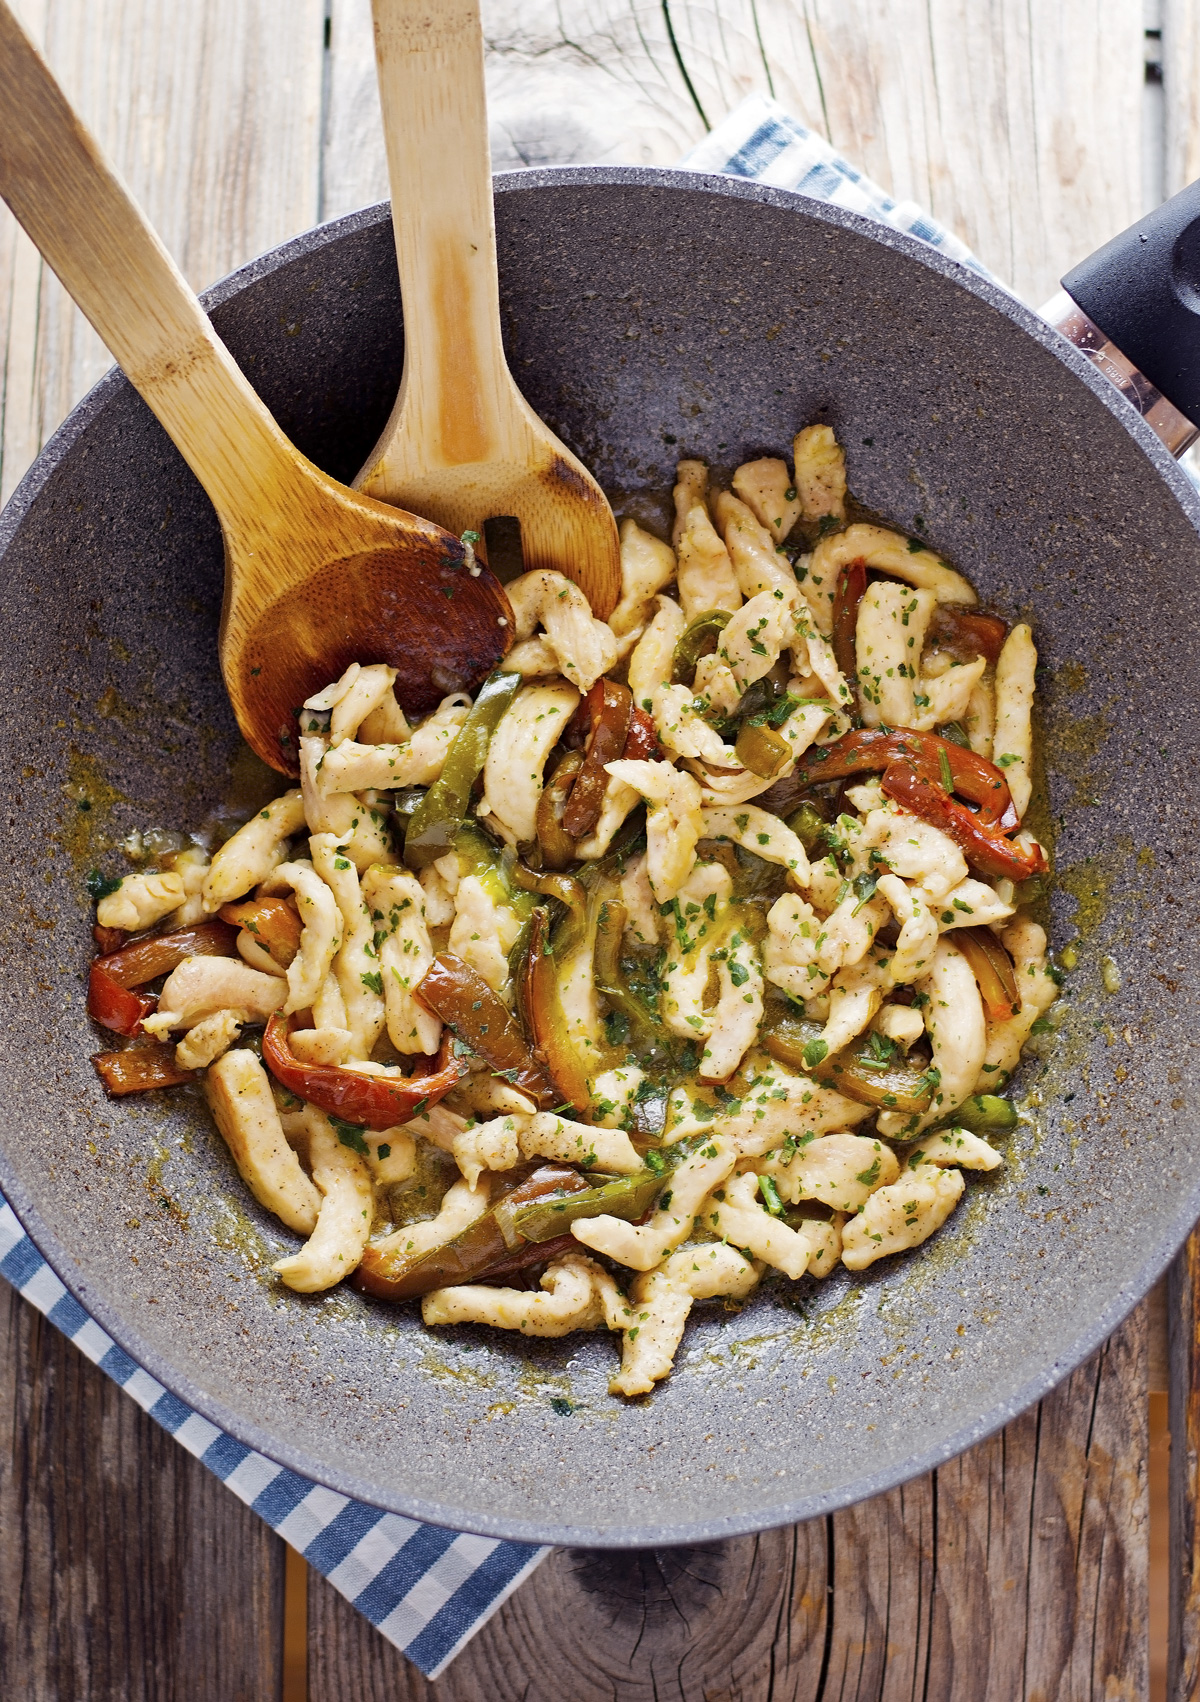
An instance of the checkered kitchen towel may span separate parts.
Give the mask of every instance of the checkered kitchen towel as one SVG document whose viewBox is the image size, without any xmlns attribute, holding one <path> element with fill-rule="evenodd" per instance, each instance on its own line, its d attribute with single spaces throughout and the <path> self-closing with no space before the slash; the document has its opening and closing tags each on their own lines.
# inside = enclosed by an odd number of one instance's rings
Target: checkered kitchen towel
<svg viewBox="0 0 1200 1702">
<path fill-rule="evenodd" d="M 430 1678 L 436 1678 L 479 1628 L 550 1551 L 546 1548 L 461 1534 L 388 1513 L 333 1492 L 282 1467 L 233 1439 L 180 1401 L 125 1354 L 72 1297 L 26 1235 L 10 1206 L 0 1197 L 0 1273 L 184 1446 L 296 1549 Z M 896 203 L 772 101 L 755 96 L 744 102 L 681 162 L 688 169 L 756 178 L 858 211 L 909 232 L 982 274 L 984 270 L 960 241 L 912 203 Z"/>
</svg>

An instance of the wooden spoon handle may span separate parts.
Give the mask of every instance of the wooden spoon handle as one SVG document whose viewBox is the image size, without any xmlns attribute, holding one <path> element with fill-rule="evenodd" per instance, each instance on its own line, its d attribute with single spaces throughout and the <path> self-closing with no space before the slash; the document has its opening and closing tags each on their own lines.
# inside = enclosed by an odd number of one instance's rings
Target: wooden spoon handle
<svg viewBox="0 0 1200 1702">
<path fill-rule="evenodd" d="M 401 400 L 411 435 L 443 466 L 457 466 L 489 459 L 505 408 L 512 408 L 515 389 L 504 358 L 500 326 L 492 187 L 486 113 L 483 42 L 478 0 L 373 0 L 376 51 L 405 325 L 405 364 Z"/>
<path fill-rule="evenodd" d="M 4 0 L 0 0 L 0 194 L 170 435 L 215 504 L 223 524 L 232 518 L 252 527 L 271 474 L 290 473 L 300 459 L 213 330 L 197 298 L 71 106 Z"/>
</svg>

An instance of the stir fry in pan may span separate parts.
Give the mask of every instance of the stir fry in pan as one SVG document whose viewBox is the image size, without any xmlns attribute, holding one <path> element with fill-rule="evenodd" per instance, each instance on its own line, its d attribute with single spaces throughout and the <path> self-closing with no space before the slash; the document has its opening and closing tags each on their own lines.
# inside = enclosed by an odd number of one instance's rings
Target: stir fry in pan
<svg viewBox="0 0 1200 1702">
<path fill-rule="evenodd" d="M 1048 862 L 1023 820 L 1031 797 L 1035 648 L 1030 628 L 982 611 L 970 583 L 922 543 L 848 513 L 844 456 L 829 427 L 814 424 L 797 435 L 793 458 L 750 461 L 716 489 L 703 462 L 680 462 L 670 541 L 626 518 L 621 527 L 623 597 L 606 623 L 561 573 L 530 571 L 510 584 L 515 647 L 475 697 L 456 692 L 414 727 L 398 707 L 390 667 L 354 664 L 300 711 L 301 780 L 210 853 L 193 843 L 108 884 L 99 901 L 88 1010 L 126 1043 L 95 1058 L 105 1088 L 118 1095 L 200 1079 L 217 1127 L 253 1196 L 302 1240 L 274 1269 L 288 1288 L 313 1294 L 347 1279 L 380 1299 L 419 1302 L 426 1325 L 484 1324 L 536 1337 L 606 1329 L 622 1336 L 612 1391 L 638 1397 L 669 1373 L 694 1303 L 864 1267 L 922 1244 L 955 1212 L 970 1173 L 996 1170 L 1016 1112 L 1002 1091 L 1058 990 L 1043 928 L 1027 913 Z"/>
</svg>

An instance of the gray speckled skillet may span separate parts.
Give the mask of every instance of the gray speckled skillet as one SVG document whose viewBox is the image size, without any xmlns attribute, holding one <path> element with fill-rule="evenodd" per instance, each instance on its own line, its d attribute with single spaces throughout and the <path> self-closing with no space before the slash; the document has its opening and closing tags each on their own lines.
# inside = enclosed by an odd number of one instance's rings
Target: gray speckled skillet
<svg viewBox="0 0 1200 1702">
<path fill-rule="evenodd" d="M 239 745 L 215 665 L 223 554 L 210 506 L 140 399 L 114 372 L 79 406 L 40 457 L 0 522 L 7 844 L 0 872 L 7 945 L 0 1025 L 6 1099 L 0 1143 L 0 1183 L 55 1270 L 123 1347 L 180 1396 L 246 1443 L 320 1481 L 384 1507 L 478 1532 L 599 1546 L 705 1540 L 810 1516 L 887 1488 L 974 1443 L 1051 1387 L 1103 1340 L 1159 1274 L 1200 1211 L 1196 1099 L 1196 749 L 1200 503 L 1157 439 L 1091 366 L 1011 298 L 911 239 L 800 196 L 728 179 L 588 167 L 499 178 L 497 212 L 504 316 L 512 366 L 532 404 L 614 491 L 664 485 L 684 452 L 725 464 L 786 448 L 799 423 L 826 418 L 847 447 L 852 488 L 863 501 L 947 553 L 1001 611 L 1034 619 L 1043 665 L 1043 727 L 1059 877 L 1053 903 L 1057 942 L 1080 940 L 1060 1039 L 1022 1078 L 1027 1113 L 998 1180 L 971 1180 L 966 1204 L 924 1250 L 789 1297 L 770 1287 L 739 1312 L 699 1308 L 671 1379 L 645 1402 L 627 1406 L 605 1394 L 615 1344 L 606 1335 L 532 1344 L 481 1331 L 429 1334 L 416 1316 L 345 1291 L 308 1299 L 278 1288 L 267 1267 L 293 1240 L 251 1202 L 193 1091 L 109 1104 L 87 1062 L 98 1041 L 82 1009 L 89 909 L 82 878 L 132 827 L 197 826 L 226 794 Z M 333 473 L 352 476 L 383 424 L 401 372 L 402 335 L 388 210 L 382 206 L 312 232 L 239 272 L 208 295 L 216 326 L 295 442 Z M 1120 991 L 1103 991 L 1103 958 L 1120 966 Z"/>
</svg>

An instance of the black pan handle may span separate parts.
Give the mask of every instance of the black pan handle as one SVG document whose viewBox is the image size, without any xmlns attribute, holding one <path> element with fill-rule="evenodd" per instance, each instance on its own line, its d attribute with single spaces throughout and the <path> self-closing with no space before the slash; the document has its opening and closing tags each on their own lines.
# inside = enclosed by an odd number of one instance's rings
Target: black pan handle
<svg viewBox="0 0 1200 1702">
<path fill-rule="evenodd" d="M 1062 288 L 1107 344 L 1107 361 L 1095 346 L 1095 336 L 1085 339 L 1056 312 L 1054 322 L 1109 373 L 1177 455 L 1188 445 L 1177 445 L 1179 437 L 1195 438 L 1200 417 L 1200 180 L 1196 181 L 1102 246 L 1063 277 Z M 1168 410 L 1182 418 L 1172 430 Z M 1123 383 L 1113 368 L 1128 367 Z M 1166 403 L 1154 418 L 1155 398 Z"/>
</svg>

